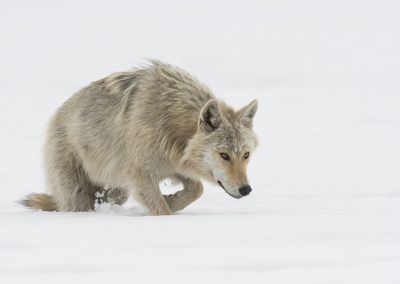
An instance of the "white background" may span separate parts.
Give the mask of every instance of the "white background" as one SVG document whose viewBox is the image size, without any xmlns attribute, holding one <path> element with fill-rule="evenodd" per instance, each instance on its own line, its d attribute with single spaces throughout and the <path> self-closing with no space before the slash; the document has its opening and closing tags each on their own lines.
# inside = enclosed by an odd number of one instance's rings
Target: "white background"
<svg viewBox="0 0 400 284">
<path fill-rule="evenodd" d="M 226 283 L 400 283 L 400 106 L 400 26 L 398 1 L 297 1 L 293 0 L 243 1 L 1 1 L 0 7 L 0 283 L 141 283 Z M 220 189 L 208 184 L 201 200 L 174 216 L 151 217 L 138 205 L 131 202 L 123 207 L 101 206 L 97 212 L 75 213 L 31 212 L 14 203 L 28 192 L 44 192 L 41 152 L 47 121 L 61 103 L 82 87 L 113 72 L 125 70 L 143 62 L 145 58 L 156 58 L 182 67 L 210 86 L 218 97 L 238 108 L 256 97 L 260 102 L 254 126 L 261 143 L 250 164 L 249 171 L 253 191 L 248 198 L 233 200 Z M 175 190 L 164 185 L 163 190 Z"/>
</svg>

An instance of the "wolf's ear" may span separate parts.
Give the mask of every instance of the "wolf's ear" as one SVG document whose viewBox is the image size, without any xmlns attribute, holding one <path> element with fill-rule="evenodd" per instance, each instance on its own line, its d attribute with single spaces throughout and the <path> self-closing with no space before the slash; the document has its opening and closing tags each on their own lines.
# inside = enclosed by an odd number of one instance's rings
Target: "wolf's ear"
<svg viewBox="0 0 400 284">
<path fill-rule="evenodd" d="M 257 111 L 258 105 L 258 104 L 257 100 L 254 100 L 251 102 L 246 106 L 239 110 L 239 112 L 240 122 L 247 127 L 252 128 L 252 122 L 255 115 Z"/>
<path fill-rule="evenodd" d="M 199 123 L 199 129 L 203 129 L 207 132 L 209 132 L 213 131 L 218 128 L 222 120 L 219 107 L 217 102 L 215 99 L 211 99 L 204 105 L 200 112 Z"/>
</svg>

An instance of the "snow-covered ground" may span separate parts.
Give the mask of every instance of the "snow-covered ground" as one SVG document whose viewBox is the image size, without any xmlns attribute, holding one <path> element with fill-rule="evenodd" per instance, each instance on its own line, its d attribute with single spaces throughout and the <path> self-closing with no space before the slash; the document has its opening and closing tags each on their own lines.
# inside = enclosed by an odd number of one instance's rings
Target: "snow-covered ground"
<svg viewBox="0 0 400 284">
<path fill-rule="evenodd" d="M 400 283 L 400 75 L 399 4 L 395 1 L 200 1 L 196 3 L 189 1 L 83 1 L 72 4 L 66 1 L 44 1 L 2 1 L 0 12 L 0 158 L 0 283 L 211 283 Z M 138 205 L 131 201 L 123 207 L 103 205 L 96 212 L 78 213 L 31 212 L 14 203 L 26 193 L 44 191 L 41 152 L 46 124 L 50 116 L 62 102 L 80 87 L 111 72 L 127 69 L 147 57 L 154 57 L 184 67 L 209 85 L 219 97 L 238 108 L 256 97 L 260 103 L 254 126 L 261 143 L 250 164 L 249 171 L 253 191 L 249 197 L 238 200 L 233 199 L 220 189 L 207 183 L 203 198 L 175 216 L 151 217 Z M 177 190 L 167 184 L 162 186 L 164 191 Z"/>
</svg>

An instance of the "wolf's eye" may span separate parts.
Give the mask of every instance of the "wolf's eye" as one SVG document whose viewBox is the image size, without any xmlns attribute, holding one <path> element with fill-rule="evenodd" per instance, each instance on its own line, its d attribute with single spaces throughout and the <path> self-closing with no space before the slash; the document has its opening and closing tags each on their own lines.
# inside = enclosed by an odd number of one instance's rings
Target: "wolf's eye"
<svg viewBox="0 0 400 284">
<path fill-rule="evenodd" d="M 220 156 L 225 160 L 229 161 L 230 159 L 229 155 L 225 153 L 220 153 Z"/>
<path fill-rule="evenodd" d="M 249 157 L 249 152 L 246 152 L 244 155 L 244 159 L 248 159 Z"/>
</svg>

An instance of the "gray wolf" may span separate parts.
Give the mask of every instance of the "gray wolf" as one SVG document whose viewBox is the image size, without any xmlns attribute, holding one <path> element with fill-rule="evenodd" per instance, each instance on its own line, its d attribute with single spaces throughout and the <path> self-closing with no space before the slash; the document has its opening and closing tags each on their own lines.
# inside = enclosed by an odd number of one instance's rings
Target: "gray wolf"
<svg viewBox="0 0 400 284">
<path fill-rule="evenodd" d="M 168 215 L 183 209 L 202 195 L 203 187 L 201 179 L 217 184 L 234 198 L 240 198 L 249 194 L 251 190 L 247 177 L 246 168 L 257 144 L 257 138 L 252 129 L 253 119 L 257 110 L 257 100 L 236 111 L 222 101 L 215 98 L 210 89 L 188 73 L 179 68 L 157 61 L 150 61 L 148 65 L 125 72 L 116 73 L 92 83 L 75 94 L 60 107 L 50 121 L 44 151 L 44 159 L 47 187 L 47 193 L 27 195 L 22 204 L 30 208 L 48 211 L 89 211 L 94 209 L 95 202 L 107 202 L 122 205 L 130 195 L 146 207 L 152 215 Z M 183 190 L 170 195 L 163 195 L 159 188 L 159 182 L 167 178 L 173 179 L 183 184 Z"/>
</svg>

